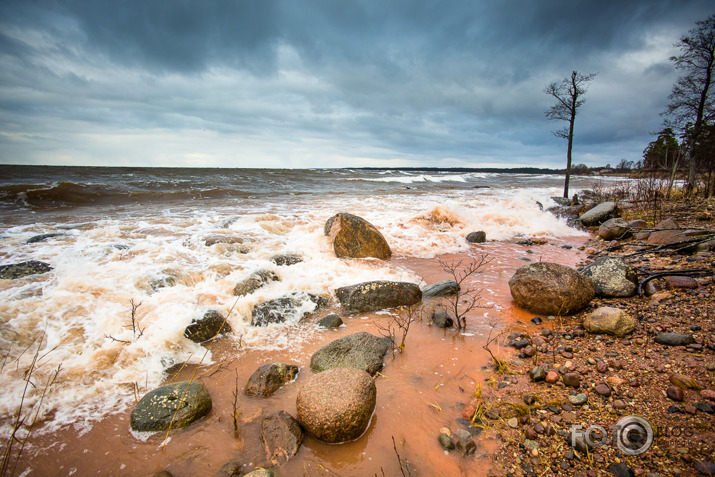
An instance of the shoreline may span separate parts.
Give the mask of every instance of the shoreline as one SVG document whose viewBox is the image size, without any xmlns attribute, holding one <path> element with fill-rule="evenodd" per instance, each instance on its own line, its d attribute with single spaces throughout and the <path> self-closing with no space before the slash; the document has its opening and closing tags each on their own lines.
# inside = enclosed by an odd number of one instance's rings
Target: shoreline
<svg viewBox="0 0 715 477">
<path fill-rule="evenodd" d="M 494 458 L 494 475 L 527 476 L 532 475 L 593 477 L 603 475 L 671 476 L 709 475 L 702 469 L 712 469 L 715 452 L 715 417 L 712 412 L 715 405 L 715 309 L 711 298 L 715 290 L 712 274 L 697 280 L 698 288 L 679 288 L 674 285 L 649 297 L 645 295 L 626 298 L 595 298 L 583 312 L 537 323 L 519 324 L 509 329 L 512 335 L 501 344 L 523 340 L 532 351 L 508 351 L 510 371 L 501 375 L 493 371 L 490 377 L 495 381 L 518 381 L 516 388 L 488 389 L 491 399 L 515 404 L 516 412 L 487 414 L 482 423 L 488 430 L 484 433 L 502 442 Z M 609 440 L 603 445 L 573 448 L 569 443 L 570 433 L 600 426 L 606 430 L 608 440 L 614 438 L 614 425 L 632 414 L 646 418 L 655 429 L 653 444 L 643 455 L 628 456 Z M 626 336 L 617 337 L 587 332 L 582 327 L 583 318 L 600 306 L 620 307 L 636 319 L 635 330 Z M 714 254 L 711 250 L 694 256 L 667 252 L 644 253 L 628 259 L 641 270 L 669 269 L 673 270 L 692 269 L 701 264 L 712 272 Z M 675 202 L 664 206 L 660 217 L 676 216 L 681 227 L 712 227 L 712 204 Z M 613 242 L 603 241 L 591 228 L 592 236 L 586 244 L 584 265 L 604 256 L 626 256 L 638 249 L 643 242 L 633 238 Z M 692 346 L 668 346 L 654 342 L 654 336 L 664 332 L 677 332 L 694 336 Z M 555 373 L 556 383 L 530 380 L 530 371 L 538 366 Z M 626 219 L 644 218 L 650 212 L 642 207 L 625 210 Z M 587 404 L 573 405 L 570 399 L 581 393 L 587 396 Z M 566 385 L 564 377 L 569 373 L 580 378 Z M 697 381 L 690 389 L 680 389 L 690 383 L 687 378 Z"/>
</svg>

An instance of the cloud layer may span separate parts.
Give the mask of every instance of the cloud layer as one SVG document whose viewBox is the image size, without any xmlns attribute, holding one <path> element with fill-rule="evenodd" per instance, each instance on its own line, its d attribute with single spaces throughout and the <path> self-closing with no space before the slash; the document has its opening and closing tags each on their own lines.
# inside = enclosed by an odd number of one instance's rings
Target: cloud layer
<svg viewBox="0 0 715 477">
<path fill-rule="evenodd" d="M 637 159 L 660 126 L 667 96 L 676 77 L 668 59 L 679 36 L 712 13 L 707 1 L 594 2 L 506 0 L 497 2 L 373 1 L 337 2 L 328 0 L 237 2 L 224 1 L 124 2 L 3 0 L 0 11 L 0 163 L 98 165 L 228 167 L 485 166 L 525 166 L 564 167 L 565 143 L 549 133 L 562 126 L 545 118 L 550 101 L 542 89 L 575 71 L 598 72 L 576 123 L 574 162 L 595 165 Z"/>
</svg>

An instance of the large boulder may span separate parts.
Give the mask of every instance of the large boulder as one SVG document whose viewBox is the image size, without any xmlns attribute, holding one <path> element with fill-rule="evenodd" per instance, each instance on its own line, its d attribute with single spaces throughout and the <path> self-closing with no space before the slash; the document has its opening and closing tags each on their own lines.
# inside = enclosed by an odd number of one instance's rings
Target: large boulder
<svg viewBox="0 0 715 477">
<path fill-rule="evenodd" d="M 600 307 L 584 318 L 583 326 L 586 331 L 595 334 L 607 334 L 622 337 L 632 332 L 635 328 L 635 321 L 626 311 L 612 307 Z"/>
<path fill-rule="evenodd" d="M 604 297 L 628 297 L 632 296 L 636 293 L 639 281 L 636 269 L 621 258 L 617 257 L 602 257 L 585 267 L 582 271 L 583 275 L 589 277 L 593 282 L 595 286 L 596 295 Z"/>
<path fill-rule="evenodd" d="M 261 438 L 267 458 L 274 465 L 280 465 L 284 464 L 293 456 L 297 453 L 302 442 L 303 438 L 303 433 L 297 420 L 287 412 L 281 410 L 270 414 L 263 418 L 261 424 Z"/>
<path fill-rule="evenodd" d="M 554 263 L 543 262 L 525 265 L 517 269 L 509 282 L 510 291 L 518 306 L 536 314 L 547 315 L 563 315 L 576 313 L 584 308 L 595 296 L 595 287 L 591 280 L 570 267 Z"/>
<path fill-rule="evenodd" d="M 184 336 L 197 343 L 201 343 L 211 339 L 215 336 L 221 333 L 230 333 L 232 330 L 224 317 L 216 310 L 208 310 L 201 319 L 192 321 L 186 328 L 184 332 Z"/>
<path fill-rule="evenodd" d="M 585 226 L 595 226 L 603 223 L 612 218 L 617 217 L 619 212 L 616 203 L 612 202 L 604 202 L 594 207 L 583 214 L 580 218 L 581 223 Z"/>
<path fill-rule="evenodd" d="M 273 272 L 266 270 L 258 270 L 250 275 L 250 276 L 237 284 L 233 291 L 234 296 L 241 296 L 248 295 L 260 288 L 273 281 L 279 281 L 279 277 Z"/>
<path fill-rule="evenodd" d="M 310 367 L 313 371 L 320 372 L 335 368 L 357 368 L 373 375 L 383 368 L 383 358 L 390 346 L 390 340 L 386 338 L 381 338 L 366 332 L 359 332 L 334 340 L 312 354 Z"/>
<path fill-rule="evenodd" d="M 456 294 L 460 289 L 459 285 L 456 281 L 452 280 L 444 280 L 439 282 L 429 285 L 422 289 L 422 299 L 426 298 L 448 296 Z"/>
<path fill-rule="evenodd" d="M 621 218 L 612 218 L 601 224 L 598 230 L 598 235 L 603 239 L 608 241 L 616 239 L 624 238 L 630 234 L 631 228 L 625 220 Z"/>
<path fill-rule="evenodd" d="M 422 293 L 418 285 L 407 282 L 379 281 L 371 281 L 336 289 L 336 295 L 346 314 L 353 314 L 374 311 L 401 306 L 409 306 L 420 302 L 422 298 Z"/>
<path fill-rule="evenodd" d="M 332 241 L 336 256 L 340 258 L 361 258 L 372 257 L 386 260 L 391 257 L 391 250 L 383 236 L 373 225 L 360 217 L 347 213 L 340 213 L 328 219 L 324 227 L 324 232 Z"/>
<path fill-rule="evenodd" d="M 477 232 L 472 232 L 467 235 L 466 238 L 467 242 L 472 243 L 482 243 L 486 242 L 486 233 L 483 231 L 475 231 Z"/>
<path fill-rule="evenodd" d="M 244 394 L 248 396 L 255 396 L 268 397 L 274 393 L 285 384 L 295 379 L 299 372 L 299 366 L 280 363 L 268 363 L 259 367 L 249 378 L 244 390 Z"/>
<path fill-rule="evenodd" d="M 266 326 L 273 323 L 296 322 L 300 321 L 306 314 L 311 313 L 322 307 L 327 305 L 327 300 L 321 297 L 303 292 L 297 292 L 290 295 L 258 304 L 253 308 L 251 323 L 252 326 Z"/>
<path fill-rule="evenodd" d="M 336 368 L 315 375 L 308 380 L 298 393 L 296 401 L 298 420 L 307 432 L 322 441 L 330 443 L 339 443 L 351 441 L 360 437 L 367 428 L 375 408 L 376 400 L 376 387 L 370 375 L 362 370 L 351 368 Z"/>
<path fill-rule="evenodd" d="M 131 428 L 135 431 L 148 432 L 168 431 L 170 424 L 173 430 L 185 427 L 192 422 L 209 413 L 212 407 L 211 397 L 205 387 L 197 381 L 185 381 L 159 387 L 146 394 L 137 404 L 131 413 L 130 420 Z"/>
<path fill-rule="evenodd" d="M 32 260 L 14 264 L 9 264 L 0 266 L 0 279 L 16 279 L 31 275 L 45 273 L 50 271 L 53 269 L 48 263 Z"/>
</svg>

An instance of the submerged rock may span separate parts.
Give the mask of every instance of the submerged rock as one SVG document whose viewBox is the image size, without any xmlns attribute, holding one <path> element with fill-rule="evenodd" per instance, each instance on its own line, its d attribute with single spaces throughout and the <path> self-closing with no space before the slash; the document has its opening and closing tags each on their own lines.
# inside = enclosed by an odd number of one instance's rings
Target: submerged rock
<svg viewBox="0 0 715 477">
<path fill-rule="evenodd" d="M 383 358 L 389 349 L 390 343 L 389 338 L 381 338 L 366 332 L 359 332 L 335 340 L 319 349 L 312 355 L 310 368 L 318 373 L 333 368 L 357 368 L 373 375 L 383 368 Z"/>
<path fill-rule="evenodd" d="M 422 298 L 422 293 L 418 285 L 406 282 L 380 281 L 371 281 L 336 289 L 336 295 L 347 314 L 355 314 L 402 306 L 409 306 L 420 302 Z"/>
<path fill-rule="evenodd" d="M 249 378 L 244 390 L 244 394 L 248 396 L 255 396 L 268 397 L 274 393 L 285 384 L 295 379 L 299 372 L 299 366 L 280 363 L 268 363 L 259 367 Z"/>
<path fill-rule="evenodd" d="M 486 242 L 486 233 L 483 231 L 475 231 L 477 232 L 472 232 L 467 235 L 466 238 L 467 242 L 472 243 L 482 243 Z"/>
<path fill-rule="evenodd" d="M 133 409 L 130 416 L 131 428 L 136 431 L 144 432 L 168 431 L 170 424 L 174 430 L 185 427 L 192 422 L 209 413 L 212 407 L 211 397 L 205 387 L 197 381 L 185 381 L 159 387 L 146 394 Z"/>
<path fill-rule="evenodd" d="M 547 315 L 566 315 L 575 313 L 585 308 L 595 295 L 595 288 L 591 279 L 586 277 L 570 267 L 554 263 L 543 262 L 525 265 L 517 269 L 509 282 L 510 291 L 518 306 L 536 314 Z"/>
<path fill-rule="evenodd" d="M 327 305 L 327 300 L 321 297 L 303 292 L 297 292 L 290 295 L 258 304 L 253 308 L 251 326 L 266 326 L 273 323 L 283 323 L 287 321 L 297 322 L 307 314 L 315 311 L 322 307 Z"/>
<path fill-rule="evenodd" d="M 365 432 L 375 409 L 376 399 L 376 387 L 369 374 L 359 369 L 351 368 L 335 368 L 320 373 L 311 377 L 297 394 L 296 405 L 299 422 L 308 433 L 322 441 L 330 443 L 340 443 L 355 440 Z"/>
<path fill-rule="evenodd" d="M 17 279 L 32 275 L 45 273 L 54 269 L 47 263 L 39 261 L 31 260 L 28 261 L 0 266 L 0 279 Z"/>
<path fill-rule="evenodd" d="M 268 460 L 274 465 L 280 465 L 284 464 L 293 456 L 297 453 L 303 440 L 303 433 L 297 420 L 287 412 L 281 410 L 270 414 L 263 418 L 261 424 L 261 438 Z"/>
<path fill-rule="evenodd" d="M 448 296 L 456 294 L 460 288 L 457 282 L 453 280 L 445 280 L 429 285 L 422 289 L 422 299 L 434 297 Z"/>
<path fill-rule="evenodd" d="M 26 244 L 30 244 L 40 242 L 48 239 L 53 238 L 68 236 L 68 234 L 64 233 L 45 233 L 43 234 L 39 234 L 32 237 L 25 241 Z"/>
<path fill-rule="evenodd" d="M 436 326 L 440 328 L 448 328 L 453 326 L 454 322 L 452 318 L 445 312 L 435 312 L 432 316 L 432 323 Z"/>
<path fill-rule="evenodd" d="M 334 328 L 338 328 L 344 324 L 342 319 L 336 314 L 330 314 L 321 319 L 317 324 L 321 327 L 330 329 Z"/>
<path fill-rule="evenodd" d="M 260 270 L 253 273 L 246 279 L 236 285 L 233 291 L 234 296 L 242 296 L 250 294 L 269 283 L 273 281 L 280 281 L 279 277 L 273 272 L 266 270 Z"/>
<path fill-rule="evenodd" d="M 617 257 L 602 257 L 597 260 L 583 269 L 582 273 L 593 281 L 595 287 L 596 295 L 604 297 L 628 297 L 632 296 L 636 293 L 639 281 L 636 269 L 621 258 Z"/>
<path fill-rule="evenodd" d="M 269 259 L 278 266 L 290 266 L 299 263 L 303 262 L 303 258 L 296 254 L 283 254 L 279 255 L 275 255 Z"/>
<path fill-rule="evenodd" d="M 373 225 L 360 217 L 347 213 L 340 213 L 328 219 L 324 227 L 324 233 L 331 239 L 335 253 L 338 258 L 363 258 L 372 257 L 386 260 L 391 257 L 391 250 L 383 236 Z"/>
<path fill-rule="evenodd" d="M 218 244 L 241 244 L 244 242 L 243 238 L 237 236 L 225 235 L 212 235 L 204 238 L 204 242 L 206 246 L 212 246 Z"/>
<path fill-rule="evenodd" d="M 208 310 L 200 320 L 195 320 L 187 326 L 184 332 L 184 336 L 197 343 L 201 343 L 208 340 L 221 333 L 230 333 L 232 329 L 223 316 L 216 310 Z"/>
</svg>

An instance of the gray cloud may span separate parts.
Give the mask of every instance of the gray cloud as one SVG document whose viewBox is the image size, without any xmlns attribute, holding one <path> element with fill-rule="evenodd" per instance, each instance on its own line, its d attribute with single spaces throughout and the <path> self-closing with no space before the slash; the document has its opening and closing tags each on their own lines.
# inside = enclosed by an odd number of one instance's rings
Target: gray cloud
<svg viewBox="0 0 715 477">
<path fill-rule="evenodd" d="M 183 165 L 301 167 L 355 166 L 380 163 L 406 165 L 531 165 L 562 167 L 565 145 L 549 132 L 560 127 L 543 116 L 551 101 L 542 91 L 547 83 L 559 80 L 573 71 L 598 72 L 577 122 L 575 160 L 595 165 L 627 158 L 636 161 L 662 120 L 659 116 L 676 75 L 667 60 L 678 37 L 713 12 L 707 1 L 591 2 L 505 0 L 500 2 L 434 1 L 356 2 L 268 0 L 259 2 L 199 1 L 156 2 L 136 1 L 120 2 L 4 0 L 0 10 L 0 162 L 159 165 L 173 161 Z"/>
</svg>

